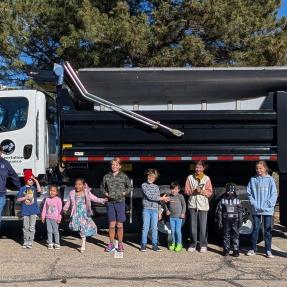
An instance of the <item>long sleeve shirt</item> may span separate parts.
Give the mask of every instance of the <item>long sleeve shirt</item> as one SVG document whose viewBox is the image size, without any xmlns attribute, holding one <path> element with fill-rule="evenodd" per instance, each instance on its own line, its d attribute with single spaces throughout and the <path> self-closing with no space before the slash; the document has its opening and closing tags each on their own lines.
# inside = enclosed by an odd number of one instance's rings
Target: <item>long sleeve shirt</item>
<svg viewBox="0 0 287 287">
<path fill-rule="evenodd" d="M 115 202 L 124 200 L 125 196 L 127 196 L 132 191 L 133 187 L 130 178 L 123 172 L 119 172 L 119 173 L 115 175 L 111 172 L 103 176 L 103 180 L 101 184 L 101 192 L 103 195 L 107 193 L 109 197 L 108 196 L 109 201 L 113 201 Z"/>
<path fill-rule="evenodd" d="M 88 216 L 94 215 L 93 214 L 92 208 L 91 204 L 92 202 L 99 203 L 104 205 L 106 201 L 105 200 L 104 198 L 100 198 L 92 194 L 90 188 L 86 187 L 84 191 L 85 201 Z M 70 191 L 69 198 L 65 204 L 63 208 L 63 211 L 66 212 L 71 208 L 71 216 L 75 214 L 77 206 L 76 205 L 76 200 L 75 198 L 76 194 L 75 190 L 71 190 L 73 191 Z"/>
<path fill-rule="evenodd" d="M 184 214 L 186 213 L 186 205 L 185 200 L 182 194 L 172 195 L 171 193 L 170 197 L 170 201 L 166 204 L 166 210 L 170 212 L 170 217 L 175 218 L 179 218 Z"/>
<path fill-rule="evenodd" d="M 153 209 L 157 209 L 159 208 L 160 200 L 160 194 L 159 187 L 155 184 L 151 184 L 146 182 L 142 184 L 143 200 L 143 206 L 144 208 Z"/>
<path fill-rule="evenodd" d="M 61 220 L 62 204 L 62 200 L 57 196 L 56 196 L 52 198 L 50 197 L 46 198 L 42 211 L 42 219 L 48 218 L 46 219 L 51 219 L 59 221 Z"/>
<path fill-rule="evenodd" d="M 212 196 L 212 186 L 211 181 L 209 177 L 205 175 L 200 179 L 200 183 L 197 179 L 195 175 L 189 175 L 186 181 L 185 188 L 185 194 L 189 196 L 188 204 L 188 208 L 193 209 L 201 210 L 204 211 L 208 211 L 209 209 L 209 203 L 208 198 Z M 201 188 L 204 193 L 204 195 L 198 193 L 197 191 L 197 187 L 199 187 L 199 186 L 203 187 Z"/>
<path fill-rule="evenodd" d="M 6 188 L 7 178 L 11 178 L 13 184 L 14 184 L 18 191 L 20 190 L 21 186 L 20 181 L 18 176 L 14 170 L 9 162 L 3 158 L 0 157 L 0 197 L 5 195 L 6 193 Z"/>
</svg>

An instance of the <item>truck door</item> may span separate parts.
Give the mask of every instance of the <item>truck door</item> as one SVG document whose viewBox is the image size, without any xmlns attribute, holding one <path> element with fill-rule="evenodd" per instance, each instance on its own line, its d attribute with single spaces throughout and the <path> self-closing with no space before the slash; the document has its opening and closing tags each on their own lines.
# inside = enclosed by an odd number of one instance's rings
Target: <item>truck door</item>
<svg viewBox="0 0 287 287">
<path fill-rule="evenodd" d="M 0 91 L 0 143 L 3 148 L 4 157 L 11 163 L 18 175 L 23 175 L 23 169 L 31 169 L 35 172 L 35 162 L 34 158 L 36 141 L 35 135 L 36 130 L 35 111 L 35 97 L 36 91 L 27 90 L 27 91 L 14 90 L 12 91 Z"/>
</svg>

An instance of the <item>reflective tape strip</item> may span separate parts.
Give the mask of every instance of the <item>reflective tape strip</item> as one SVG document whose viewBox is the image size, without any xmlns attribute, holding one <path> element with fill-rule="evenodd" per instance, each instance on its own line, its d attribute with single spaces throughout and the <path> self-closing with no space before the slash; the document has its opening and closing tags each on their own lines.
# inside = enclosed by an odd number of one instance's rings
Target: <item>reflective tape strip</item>
<svg viewBox="0 0 287 287">
<path fill-rule="evenodd" d="M 182 157 L 182 160 L 185 161 L 191 161 L 192 159 L 192 157 L 191 156 L 185 157 L 186 156 Z"/>
<path fill-rule="evenodd" d="M 130 161 L 140 161 L 140 157 L 130 157 Z"/>
<path fill-rule="evenodd" d="M 89 156 L 88 159 L 88 161 L 104 161 L 104 157 L 102 156 L 103 157 L 97 156 Z"/>
<path fill-rule="evenodd" d="M 140 161 L 156 161 L 157 160 L 156 157 L 152 156 L 141 156 L 140 159 Z"/>
<path fill-rule="evenodd" d="M 139 161 L 143 162 L 160 161 L 167 161 L 172 162 L 177 161 L 195 161 L 199 160 L 212 161 L 257 161 L 262 160 L 273 161 L 277 161 L 277 155 L 273 154 L 274 155 L 229 155 L 207 156 L 196 155 L 194 156 L 118 156 L 123 161 Z M 84 162 L 88 161 L 89 162 L 95 162 L 110 161 L 114 158 L 112 157 L 99 156 L 77 157 L 78 156 L 66 157 L 62 157 L 62 162 L 77 162 L 79 161 Z"/>
<path fill-rule="evenodd" d="M 207 160 L 214 161 L 218 160 L 218 157 L 216 156 L 209 156 L 208 155 Z"/>
<path fill-rule="evenodd" d="M 238 160 L 239 161 L 244 160 L 244 156 L 234 156 L 234 160 Z"/>
<path fill-rule="evenodd" d="M 164 157 L 155 157 L 155 160 L 158 161 L 165 161 L 166 158 Z"/>
<path fill-rule="evenodd" d="M 207 160 L 208 157 L 206 156 L 192 156 L 192 159 L 193 161 L 204 160 L 204 161 Z"/>
</svg>

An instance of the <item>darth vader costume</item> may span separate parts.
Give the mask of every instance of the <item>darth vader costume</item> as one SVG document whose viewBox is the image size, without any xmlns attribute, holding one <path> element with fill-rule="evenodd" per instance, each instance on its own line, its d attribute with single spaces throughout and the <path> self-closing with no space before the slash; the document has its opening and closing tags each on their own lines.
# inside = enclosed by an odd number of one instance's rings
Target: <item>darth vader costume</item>
<svg viewBox="0 0 287 287">
<path fill-rule="evenodd" d="M 243 209 L 240 201 L 237 196 L 236 191 L 236 186 L 231 183 L 226 185 L 226 189 L 224 194 L 217 207 L 216 215 L 219 228 L 223 230 L 223 255 L 225 256 L 229 255 L 229 251 L 233 249 L 233 256 L 238 257 L 239 255 L 239 230 L 242 224 Z"/>
</svg>

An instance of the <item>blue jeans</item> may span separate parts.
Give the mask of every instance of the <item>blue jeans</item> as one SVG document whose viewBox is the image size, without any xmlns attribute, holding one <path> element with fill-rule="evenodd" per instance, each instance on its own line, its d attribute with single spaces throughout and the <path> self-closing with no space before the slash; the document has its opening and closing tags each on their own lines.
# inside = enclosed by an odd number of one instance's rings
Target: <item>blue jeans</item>
<svg viewBox="0 0 287 287">
<path fill-rule="evenodd" d="M 46 224 L 48 239 L 48 244 L 53 244 L 53 234 L 55 239 L 55 244 L 60 244 L 59 237 L 59 224 L 55 221 L 57 220 L 50 219 L 46 219 Z"/>
<path fill-rule="evenodd" d="M 0 230 L 1 232 L 2 217 L 2 213 L 4 209 L 6 202 L 6 196 L 1 196 L 0 199 Z"/>
<path fill-rule="evenodd" d="M 264 230 L 265 248 L 265 252 L 270 251 L 271 251 L 272 237 L 272 216 L 270 215 L 262 215 Z M 254 226 L 251 239 L 251 245 L 252 243 L 251 249 L 255 251 L 257 250 L 257 244 L 259 233 L 260 227 L 260 223 L 261 215 L 253 215 L 253 224 Z"/>
<path fill-rule="evenodd" d="M 182 244 L 182 236 L 181 232 L 182 224 L 182 219 L 180 218 L 171 217 L 170 219 L 170 223 L 172 238 L 172 243 Z"/>
<path fill-rule="evenodd" d="M 152 235 L 152 243 L 153 245 L 157 245 L 158 243 L 158 209 L 152 209 L 144 208 L 143 211 L 143 224 L 142 235 L 142 239 L 141 241 L 142 245 L 146 245 L 147 243 L 147 238 L 150 227 L 151 227 Z"/>
</svg>

